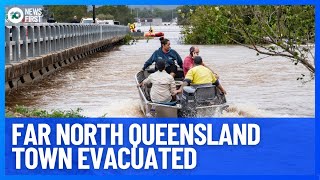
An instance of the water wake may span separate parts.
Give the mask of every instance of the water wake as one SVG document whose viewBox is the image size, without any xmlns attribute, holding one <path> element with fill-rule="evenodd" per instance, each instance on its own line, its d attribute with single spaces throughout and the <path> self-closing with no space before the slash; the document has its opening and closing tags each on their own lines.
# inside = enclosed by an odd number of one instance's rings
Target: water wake
<svg viewBox="0 0 320 180">
<path fill-rule="evenodd" d="M 276 115 L 271 113 L 257 108 L 257 107 L 250 105 L 241 104 L 237 104 L 235 105 L 231 105 L 225 110 L 221 116 L 222 117 L 279 117 Z"/>
</svg>

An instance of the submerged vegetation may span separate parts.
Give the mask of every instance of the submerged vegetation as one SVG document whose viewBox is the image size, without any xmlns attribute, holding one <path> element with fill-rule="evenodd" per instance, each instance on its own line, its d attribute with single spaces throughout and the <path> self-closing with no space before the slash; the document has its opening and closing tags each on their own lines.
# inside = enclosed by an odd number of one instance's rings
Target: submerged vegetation
<svg viewBox="0 0 320 180">
<path fill-rule="evenodd" d="M 127 34 L 127 36 L 126 34 L 123 40 L 122 39 L 122 44 L 126 44 L 126 45 L 130 44 L 130 42 L 134 39 L 132 35 L 131 34 Z"/>
<path fill-rule="evenodd" d="M 75 109 L 77 110 L 69 110 L 65 111 L 61 110 L 51 110 L 50 112 L 45 110 L 33 108 L 33 109 L 28 108 L 24 106 L 19 106 L 17 105 L 14 109 L 10 110 L 6 109 L 6 117 L 32 117 L 51 118 L 81 118 L 86 117 L 82 115 L 79 113 L 83 110 L 80 108 Z"/>
</svg>

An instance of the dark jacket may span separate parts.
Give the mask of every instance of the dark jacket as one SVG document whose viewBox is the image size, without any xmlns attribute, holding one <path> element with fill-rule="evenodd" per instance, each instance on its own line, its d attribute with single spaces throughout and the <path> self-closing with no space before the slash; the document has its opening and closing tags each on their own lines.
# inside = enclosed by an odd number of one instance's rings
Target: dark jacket
<svg viewBox="0 0 320 180">
<path fill-rule="evenodd" d="M 157 49 L 152 55 L 145 63 L 143 69 L 144 70 L 154 62 L 155 62 L 160 59 L 164 59 L 166 62 L 166 67 L 175 64 L 174 60 L 176 60 L 179 66 L 182 68 L 182 60 L 180 56 L 175 50 L 171 49 L 170 49 L 168 53 L 164 53 L 162 50 L 162 48 Z"/>
</svg>

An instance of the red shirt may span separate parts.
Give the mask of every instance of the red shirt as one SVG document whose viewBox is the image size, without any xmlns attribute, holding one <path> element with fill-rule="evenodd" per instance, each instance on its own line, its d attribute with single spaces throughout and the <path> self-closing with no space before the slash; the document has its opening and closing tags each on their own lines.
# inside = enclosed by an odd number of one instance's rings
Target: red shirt
<svg viewBox="0 0 320 180">
<path fill-rule="evenodd" d="M 185 58 L 183 63 L 183 67 L 184 75 L 186 75 L 189 69 L 190 69 L 194 66 L 194 62 L 193 58 L 189 55 L 186 57 Z"/>
</svg>

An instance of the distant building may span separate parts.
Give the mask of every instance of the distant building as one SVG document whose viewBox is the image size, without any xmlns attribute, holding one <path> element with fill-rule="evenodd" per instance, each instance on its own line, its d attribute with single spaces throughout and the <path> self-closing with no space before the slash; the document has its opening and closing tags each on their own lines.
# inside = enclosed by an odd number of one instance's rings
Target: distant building
<svg viewBox="0 0 320 180">
<path fill-rule="evenodd" d="M 152 25 L 155 26 L 161 26 L 162 24 L 162 18 L 155 18 L 153 19 L 152 20 Z"/>
<path fill-rule="evenodd" d="M 136 19 L 134 20 L 140 24 L 142 25 L 140 26 L 161 26 L 162 24 L 162 18 L 137 18 L 139 19 L 135 18 Z"/>
</svg>

